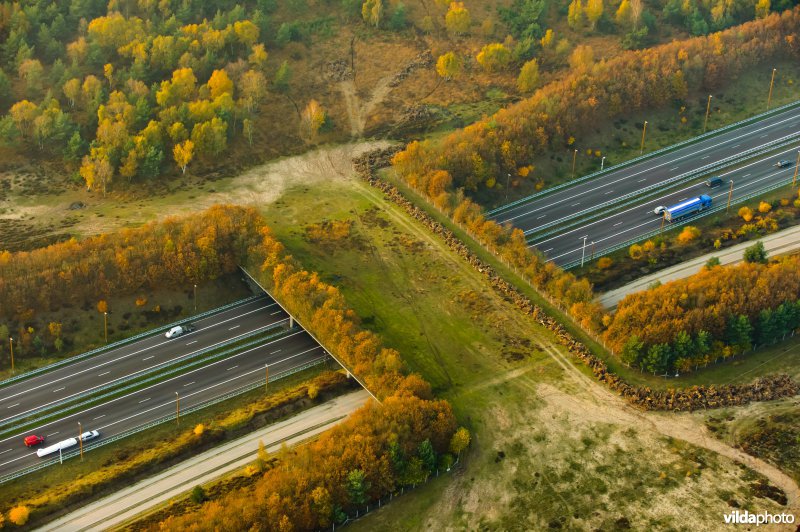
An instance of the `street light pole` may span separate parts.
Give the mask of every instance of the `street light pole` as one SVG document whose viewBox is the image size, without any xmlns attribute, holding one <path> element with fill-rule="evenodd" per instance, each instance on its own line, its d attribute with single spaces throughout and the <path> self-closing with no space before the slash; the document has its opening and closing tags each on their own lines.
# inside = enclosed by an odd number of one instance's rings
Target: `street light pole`
<svg viewBox="0 0 800 532">
<path fill-rule="evenodd" d="M 730 179 L 730 186 L 727 203 L 726 212 L 728 214 L 729 210 L 732 198 L 732 194 L 734 186 L 734 181 Z"/>
<path fill-rule="evenodd" d="M 578 151 L 576 148 L 574 151 L 573 159 L 572 172 L 572 178 L 576 177 L 575 176 L 576 159 Z"/>
<path fill-rule="evenodd" d="M 104 312 L 104 329 L 105 343 L 108 343 L 107 328 L 107 312 Z"/>
<path fill-rule="evenodd" d="M 798 176 L 798 172 L 800 169 L 800 150 L 798 150 L 798 156 L 797 160 L 796 167 L 793 178 L 792 187 L 796 187 L 796 181 Z"/>
<path fill-rule="evenodd" d="M 591 251 L 591 256 L 590 260 L 593 260 L 595 252 L 595 243 L 593 240 L 591 243 L 592 246 Z"/>
<path fill-rule="evenodd" d="M 644 120 L 643 129 L 641 143 L 640 151 L 640 155 L 643 154 L 643 149 L 644 147 L 646 130 L 648 122 Z"/>
<path fill-rule="evenodd" d="M 78 422 L 79 427 L 79 431 L 78 438 L 80 450 L 80 454 L 81 462 L 83 459 L 83 448 L 81 434 L 82 436 L 82 427 L 81 422 Z"/>
<path fill-rule="evenodd" d="M 15 371 L 14 368 L 14 364 L 13 343 L 13 337 L 9 337 L 10 347 L 11 365 L 11 369 L 13 375 Z"/>
<path fill-rule="evenodd" d="M 601 160 L 601 171 L 603 170 L 604 166 L 604 161 L 606 157 L 604 155 Z"/>
<path fill-rule="evenodd" d="M 176 424 L 179 424 L 179 404 L 180 406 L 179 399 L 179 393 L 177 392 L 175 392 L 176 398 Z"/>
<path fill-rule="evenodd" d="M 510 178 L 510 173 L 507 173 L 506 195 L 506 203 L 508 203 L 509 194 Z"/>
<path fill-rule="evenodd" d="M 705 133 L 707 129 L 707 123 L 709 115 L 710 109 L 711 98 L 714 96 L 710 95 L 708 97 L 707 108 L 705 116 L 703 131 L 703 133 Z"/>
<path fill-rule="evenodd" d="M 265 392 L 268 392 L 268 385 L 269 375 L 268 364 L 265 364 Z"/>
<path fill-rule="evenodd" d="M 661 224 L 660 233 L 663 234 L 663 231 L 666 219 L 666 210 L 662 212 L 662 220 Z"/>
<path fill-rule="evenodd" d="M 587 234 L 586 236 L 582 237 L 583 239 L 582 257 L 581 262 L 581 267 L 585 266 L 584 265 L 585 253 L 586 243 L 588 236 Z"/>
<path fill-rule="evenodd" d="M 194 284 L 194 312 L 196 315 L 197 311 L 197 286 L 198 285 Z"/>
<path fill-rule="evenodd" d="M 773 68 L 771 80 L 769 90 L 768 101 L 767 106 L 767 110 L 769 110 L 771 105 L 771 99 L 773 88 L 775 75 L 777 70 L 776 68 Z"/>
</svg>

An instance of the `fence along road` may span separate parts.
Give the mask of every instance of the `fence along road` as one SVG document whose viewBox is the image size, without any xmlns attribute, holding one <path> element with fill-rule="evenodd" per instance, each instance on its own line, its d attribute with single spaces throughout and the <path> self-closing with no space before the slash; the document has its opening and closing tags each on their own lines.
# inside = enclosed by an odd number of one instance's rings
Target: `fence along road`
<svg viewBox="0 0 800 532">
<path fill-rule="evenodd" d="M 726 159 L 746 150 L 755 148 L 800 131 L 800 106 L 794 105 L 755 122 L 737 127 L 654 157 L 647 157 L 633 164 L 625 164 L 594 177 L 549 193 L 544 192 L 533 196 L 530 200 L 505 209 L 493 210 L 492 218 L 501 223 L 508 222 L 528 233 L 532 232 L 556 220 L 568 220 L 571 215 L 619 196 L 624 196 L 655 185 L 674 176 Z"/>
</svg>

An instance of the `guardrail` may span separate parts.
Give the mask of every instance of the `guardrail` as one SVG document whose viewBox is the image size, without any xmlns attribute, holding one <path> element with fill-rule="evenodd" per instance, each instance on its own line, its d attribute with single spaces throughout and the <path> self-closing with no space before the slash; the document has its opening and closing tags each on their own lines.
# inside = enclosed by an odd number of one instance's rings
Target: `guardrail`
<svg viewBox="0 0 800 532">
<path fill-rule="evenodd" d="M 0 388 L 12 383 L 32 377 L 52 370 L 57 368 L 101 353 L 158 333 L 169 330 L 173 327 L 189 321 L 200 319 L 258 299 L 264 297 L 261 295 L 254 295 L 217 308 L 189 317 L 180 320 L 167 325 L 152 329 L 84 353 L 67 358 L 40 368 L 34 369 L 16 376 L 0 381 Z"/>
<path fill-rule="evenodd" d="M 642 199 L 655 192 L 673 185 L 681 184 L 702 175 L 716 171 L 750 158 L 765 154 L 795 142 L 800 136 L 800 132 L 796 132 L 765 144 L 742 152 L 657 183 L 623 195 L 583 210 L 566 217 L 548 223 L 536 228 L 524 231 L 525 235 L 537 234 L 539 238 L 560 232 L 565 228 L 563 222 L 567 220 L 571 220 L 583 215 L 595 213 L 603 215 L 596 212 L 602 208 L 621 203 L 630 198 Z M 540 231 L 559 225 L 559 230 L 539 235 Z M 583 221 L 579 221 L 569 226 L 573 226 Z"/>
<path fill-rule="evenodd" d="M 175 420 L 175 415 L 169 415 L 124 431 L 118 434 L 83 446 L 84 452 L 112 443 L 163 423 Z M 254 382 L 182 410 L 181 415 L 190 414 L 246 392 L 265 386 L 267 382 L 266 378 Z M 0 477 L 0 485 L 31 473 L 59 463 L 59 457 L 55 457 L 49 460 Z M 327 354 L 319 358 L 297 367 L 269 376 L 269 382 L 273 382 L 322 363 L 327 359 Z M 73 449 L 67 452 L 62 453 L 61 459 L 66 460 L 80 455 L 80 449 Z"/>
<path fill-rule="evenodd" d="M 603 256 L 641 241 L 645 240 L 662 233 L 661 229 L 657 229 L 649 232 L 596 253 L 593 257 L 597 258 Z M 727 203 L 701 212 L 696 215 L 676 223 L 665 224 L 664 232 L 680 227 L 701 218 L 721 211 L 727 209 Z M 791 179 L 786 182 L 778 183 L 764 187 L 756 191 L 747 194 L 731 200 L 731 205 L 735 205 L 777 189 L 786 186 L 791 183 Z M 580 265 L 581 260 L 576 260 L 561 266 L 562 269 L 567 270 Z"/>
<path fill-rule="evenodd" d="M 739 121 L 660 149 L 637 157 L 581 177 L 546 189 L 486 212 L 486 217 L 491 218 L 496 214 L 530 201 L 535 198 L 546 195 L 559 190 L 605 174 L 613 172 L 647 159 L 655 157 L 660 155 L 726 132 L 763 119 L 800 105 L 799 100 Z"/>
<path fill-rule="evenodd" d="M 15 423 L 24 420 L 47 411 L 46 416 L 24 422 L 27 424 L 32 424 L 49 417 L 60 415 L 115 395 L 141 385 L 198 365 L 206 361 L 207 359 L 197 360 L 190 364 L 164 371 L 150 378 L 139 381 L 119 389 L 119 385 L 180 363 L 215 351 L 226 346 L 282 326 L 288 320 L 284 319 L 264 328 L 250 332 L 239 338 L 232 339 L 215 346 L 211 346 L 175 359 L 163 362 L 157 365 L 115 380 L 93 389 L 78 394 L 71 399 L 69 406 L 53 411 L 58 405 L 45 406 L 7 419 L 0 422 L 0 427 L 3 432 L 15 431 L 14 427 L 2 428 Z M 236 347 L 213 355 L 211 358 L 226 356 L 261 343 L 266 340 L 278 337 L 289 329 Z M 114 388 L 112 392 L 100 395 L 95 394 Z M 78 401 L 85 397 L 91 397 L 78 403 L 73 402 Z"/>
<path fill-rule="evenodd" d="M 685 173 L 677 177 L 671 182 L 664 182 L 663 184 L 680 185 L 702 175 L 742 162 L 747 159 L 759 156 L 794 143 L 800 138 L 800 132 L 772 141 L 781 143 L 767 147 L 759 147 L 759 151 L 753 153 L 749 150 L 741 153 L 741 160 L 734 161 L 722 160 L 695 171 Z M 607 202 L 590 209 L 586 209 L 575 215 L 576 217 L 586 213 L 595 214 L 579 219 L 574 219 L 567 223 L 560 225 L 558 229 L 539 234 L 534 231 L 525 234 L 536 234 L 534 236 L 525 240 L 529 242 L 535 239 L 541 239 L 556 234 L 561 233 L 565 230 L 607 214 L 600 212 L 590 212 L 617 202 Z M 623 208 L 634 204 L 661 191 L 661 184 L 649 186 L 636 193 L 630 193 L 619 197 L 620 202 L 615 208 Z M 715 165 L 719 166 L 716 168 L 709 168 Z M 727 159 L 733 159 L 739 155 Z"/>
</svg>

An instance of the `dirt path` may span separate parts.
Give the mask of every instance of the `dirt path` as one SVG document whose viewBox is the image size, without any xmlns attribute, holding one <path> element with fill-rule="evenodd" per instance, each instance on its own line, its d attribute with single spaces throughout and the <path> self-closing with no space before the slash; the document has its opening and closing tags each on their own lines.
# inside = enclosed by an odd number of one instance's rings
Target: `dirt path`
<svg viewBox="0 0 800 532">
<path fill-rule="evenodd" d="M 395 75 L 394 71 L 392 73 L 381 78 L 372 90 L 367 101 L 362 104 L 361 100 L 358 95 L 354 81 L 350 78 L 339 82 L 338 87 L 345 100 L 345 104 L 350 122 L 350 129 L 352 138 L 357 138 L 362 136 L 366 125 L 366 120 L 375 107 L 384 101 L 393 88 L 390 84 Z"/>
<path fill-rule="evenodd" d="M 796 514 L 800 512 L 800 489 L 795 481 L 777 468 L 740 450 L 730 446 L 711 435 L 708 430 L 689 414 L 681 413 L 642 412 L 625 403 L 623 399 L 579 371 L 554 345 L 544 345 L 546 350 L 575 382 L 580 384 L 596 401 L 583 401 L 546 384 L 540 384 L 539 391 L 547 400 L 583 419 L 604 421 L 640 427 L 645 426 L 655 433 L 685 441 L 691 444 L 711 451 L 746 466 L 767 478 L 771 483 L 784 491 L 788 500 L 787 509 Z"/>
</svg>

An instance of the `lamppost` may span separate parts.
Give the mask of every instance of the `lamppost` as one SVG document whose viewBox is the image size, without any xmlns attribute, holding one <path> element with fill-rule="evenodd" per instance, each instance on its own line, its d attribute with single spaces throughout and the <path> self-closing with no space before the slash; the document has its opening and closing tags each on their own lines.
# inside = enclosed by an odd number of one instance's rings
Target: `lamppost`
<svg viewBox="0 0 800 532">
<path fill-rule="evenodd" d="M 268 364 L 265 364 L 265 392 L 268 392 L 268 385 L 269 375 Z"/>
<path fill-rule="evenodd" d="M 710 95 L 708 97 L 707 108 L 704 122 L 703 133 L 705 133 L 707 129 L 707 123 L 709 115 L 710 109 L 711 98 L 714 96 Z"/>
<path fill-rule="evenodd" d="M 798 150 L 798 155 L 795 172 L 794 173 L 792 185 L 794 188 L 796 185 L 796 181 L 798 176 L 798 172 L 800 169 L 800 150 Z"/>
<path fill-rule="evenodd" d="M 82 443 L 83 441 L 81 437 L 82 433 L 82 427 L 81 422 L 78 422 L 79 429 L 78 438 L 80 450 L 80 454 L 81 462 L 83 459 L 83 447 Z"/>
<path fill-rule="evenodd" d="M 581 267 L 585 266 L 584 265 L 585 253 L 586 243 L 588 236 L 587 234 L 586 236 L 582 237 L 583 239 L 582 256 L 581 263 Z"/>
<path fill-rule="evenodd" d="M 576 148 L 574 151 L 573 159 L 572 172 L 572 178 L 576 177 L 575 176 L 576 159 L 578 151 Z"/>
<path fill-rule="evenodd" d="M 13 343 L 13 337 L 9 337 L 10 347 L 11 365 L 11 369 L 13 375 L 14 373 L 14 364 Z"/>
<path fill-rule="evenodd" d="M 509 193 L 510 177 L 510 173 L 507 173 L 506 195 L 506 203 L 508 203 Z"/>
<path fill-rule="evenodd" d="M 179 393 L 177 392 L 175 392 L 176 398 L 176 424 L 179 424 L 179 404 L 180 406 L 179 399 Z"/>
<path fill-rule="evenodd" d="M 776 68 L 773 68 L 771 80 L 769 90 L 768 101 L 767 106 L 767 110 L 769 110 L 771 105 L 771 99 L 773 88 L 775 75 L 777 70 Z"/>
<path fill-rule="evenodd" d="M 604 162 L 606 157 L 604 155 L 601 160 L 601 171 L 603 170 L 604 166 Z"/>
<path fill-rule="evenodd" d="M 643 154 L 643 149 L 644 147 L 646 130 L 648 122 L 644 120 L 643 129 L 641 142 L 640 151 L 640 155 Z"/>
<path fill-rule="evenodd" d="M 194 284 L 194 299 L 193 297 L 194 303 L 194 312 L 196 315 L 197 311 L 197 286 L 198 285 Z"/>
<path fill-rule="evenodd" d="M 104 312 L 104 329 L 105 343 L 108 343 L 107 328 L 107 312 L 108 311 Z"/>
<path fill-rule="evenodd" d="M 730 186 L 727 203 L 726 209 L 726 213 L 730 212 L 729 211 L 730 206 L 732 198 L 732 194 L 734 186 L 734 181 L 730 179 Z"/>
</svg>

